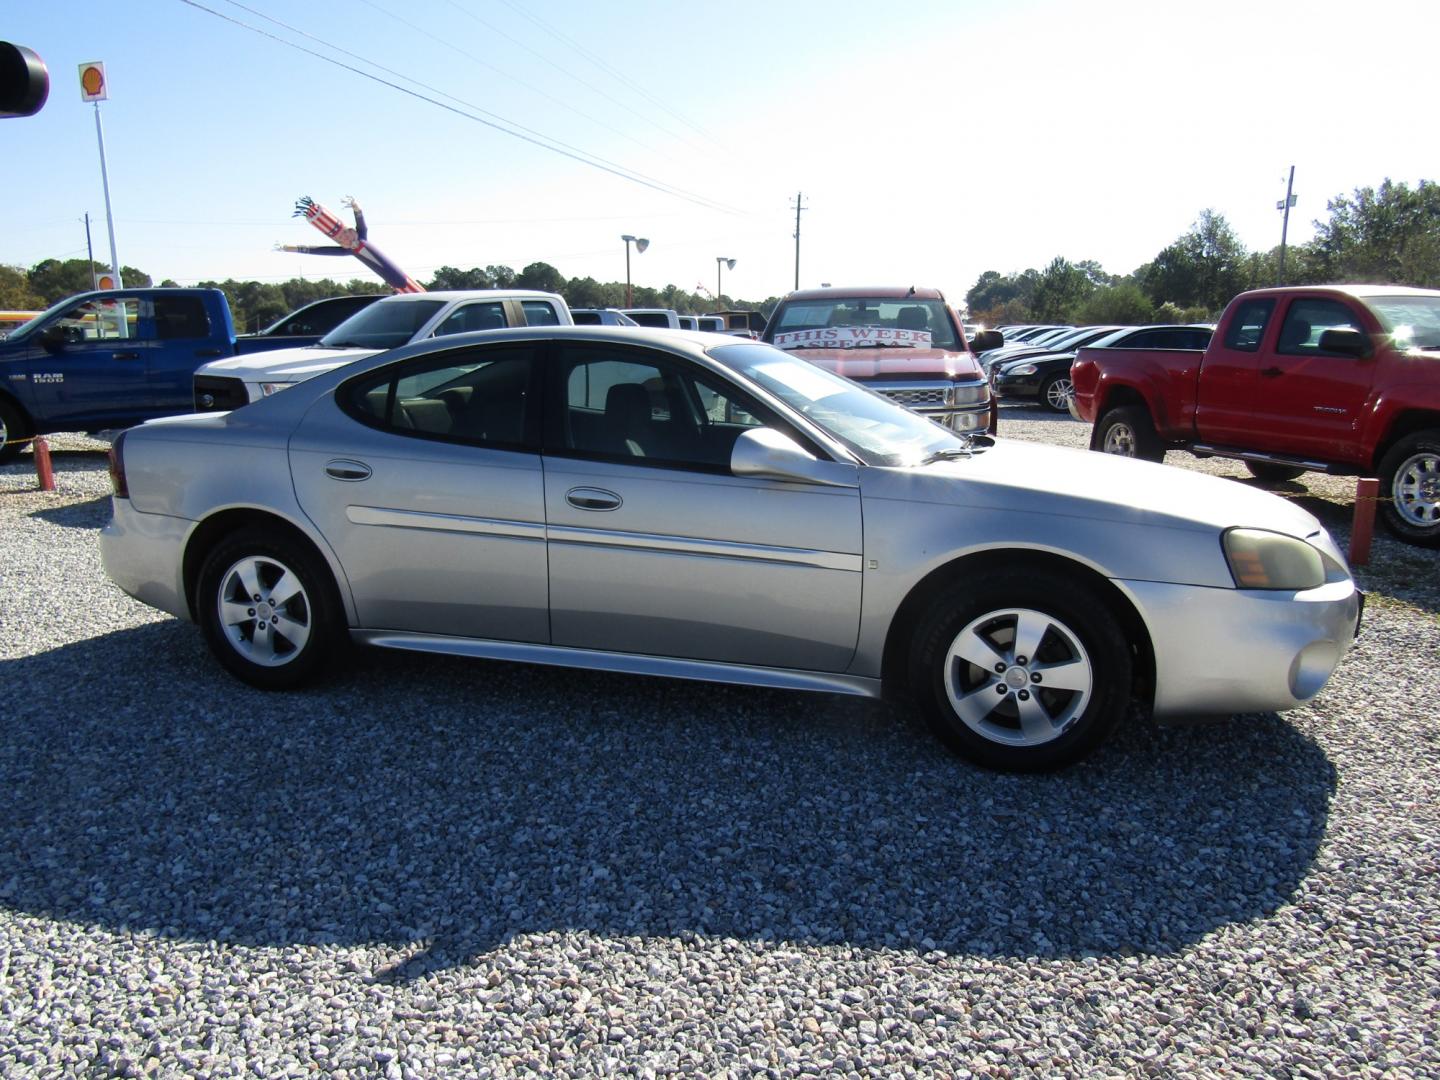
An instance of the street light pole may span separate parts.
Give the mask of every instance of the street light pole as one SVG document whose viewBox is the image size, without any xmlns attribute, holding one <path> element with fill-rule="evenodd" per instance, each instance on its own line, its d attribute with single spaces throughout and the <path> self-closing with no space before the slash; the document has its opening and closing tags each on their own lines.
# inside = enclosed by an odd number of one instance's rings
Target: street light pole
<svg viewBox="0 0 1440 1080">
<path fill-rule="evenodd" d="M 1282 233 L 1277 280 L 1276 285 L 1285 285 L 1285 265 L 1289 210 L 1296 204 L 1296 197 L 1293 193 L 1293 181 L 1295 168 L 1292 164 L 1290 168 L 1285 199 L 1276 203 L 1276 209 L 1283 209 Z"/>
<path fill-rule="evenodd" d="M 716 257 L 717 267 L 717 281 L 716 300 L 717 304 L 721 303 L 722 288 L 721 287 L 721 276 L 722 266 L 726 266 L 733 270 L 738 260 L 730 257 Z"/>
<path fill-rule="evenodd" d="M 620 237 L 625 244 L 626 260 L 626 308 L 633 307 L 633 297 L 631 283 L 630 246 L 633 242 L 638 253 L 643 253 L 649 245 L 650 241 L 645 238 L 638 238 L 632 235 L 627 234 Z"/>
</svg>

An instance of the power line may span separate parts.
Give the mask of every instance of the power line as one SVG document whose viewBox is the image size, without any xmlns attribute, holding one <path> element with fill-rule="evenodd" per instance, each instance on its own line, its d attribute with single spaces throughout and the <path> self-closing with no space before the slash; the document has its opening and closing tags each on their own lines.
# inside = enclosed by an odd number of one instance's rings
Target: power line
<svg viewBox="0 0 1440 1080">
<path fill-rule="evenodd" d="M 719 146 L 718 140 L 708 132 L 679 114 L 620 71 L 554 26 L 510 0 L 501 0 L 510 8 L 556 37 L 565 42 L 599 68 L 646 100 L 705 138 Z"/>
<path fill-rule="evenodd" d="M 650 124 L 671 138 L 684 140 L 684 136 L 677 134 L 623 102 L 588 80 L 581 77 L 555 61 L 547 57 L 499 27 L 463 7 L 454 0 L 445 1 L 463 14 L 524 50 L 586 88 L 646 123 Z M 539 20 L 532 17 L 531 21 L 540 25 Z M 521 14 L 529 15 L 522 10 Z"/>
<path fill-rule="evenodd" d="M 643 149 L 653 152 L 660 152 L 624 131 L 611 125 L 599 118 L 590 115 L 572 104 L 506 72 L 472 53 L 389 11 L 372 0 L 360 0 L 366 5 L 424 36 L 470 60 L 474 63 L 516 83 L 531 92 L 552 102 L 574 113 L 591 124 L 604 129 L 632 142 Z"/>
<path fill-rule="evenodd" d="M 196 0 L 179 0 L 179 2 L 300 52 L 513 137 L 637 184 L 706 208 L 732 214 L 741 214 L 739 210 L 653 179 L 573 147 L 467 102 L 462 103 L 495 119 L 489 120 L 310 49 L 201 4 Z M 363 62 L 420 86 L 425 84 L 361 57 L 355 56 Z M 443 96 L 452 96 L 437 90 Z"/>
</svg>

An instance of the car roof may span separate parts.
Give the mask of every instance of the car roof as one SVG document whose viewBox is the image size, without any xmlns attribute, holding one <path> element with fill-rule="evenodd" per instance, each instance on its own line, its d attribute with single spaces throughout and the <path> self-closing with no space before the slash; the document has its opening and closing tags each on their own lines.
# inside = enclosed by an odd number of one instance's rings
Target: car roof
<svg viewBox="0 0 1440 1080">
<path fill-rule="evenodd" d="M 944 300 L 944 295 L 939 289 L 914 286 L 883 285 L 883 286 L 856 287 L 846 286 L 799 290 L 789 293 L 782 302 L 796 300 L 863 298 L 896 299 L 933 299 Z"/>
<path fill-rule="evenodd" d="M 430 299 L 438 299 L 446 302 L 461 299 L 508 298 L 531 298 L 560 299 L 558 294 L 535 290 L 519 289 L 484 289 L 482 290 L 441 290 L 416 293 L 398 293 L 382 298 L 388 302 L 415 302 Z"/>
</svg>

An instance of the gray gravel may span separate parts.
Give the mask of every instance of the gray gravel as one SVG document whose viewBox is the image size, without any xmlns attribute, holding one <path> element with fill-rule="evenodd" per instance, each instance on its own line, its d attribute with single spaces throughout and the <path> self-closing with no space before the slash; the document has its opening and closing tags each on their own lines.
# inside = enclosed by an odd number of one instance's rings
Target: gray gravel
<svg viewBox="0 0 1440 1080">
<path fill-rule="evenodd" d="M 108 480 L 93 441 L 58 439 L 59 493 L 35 494 L 29 458 L 0 469 L 0 647 L 8 694 L 0 737 L 0 1076 L 20 1076 L 855 1075 L 1433 1076 L 1440 1072 L 1440 831 L 1437 827 L 1440 557 L 1377 536 L 1365 633 L 1327 690 L 1308 708 L 1202 726 L 1160 727 L 1137 717 L 1091 761 L 1055 777 L 987 774 L 949 757 L 911 716 L 865 701 L 382 653 L 359 654 L 354 669 L 307 693 L 268 696 L 229 680 L 207 656 L 197 630 L 124 598 L 100 572 L 95 533 L 108 515 Z M 1354 482 L 1308 476 L 1280 491 L 1305 501 L 1345 543 Z M 1083 446 L 1084 426 L 1007 407 L 1003 429 L 1014 436 Z M 1243 478 L 1239 467 L 1172 454 L 1170 463 Z"/>
</svg>

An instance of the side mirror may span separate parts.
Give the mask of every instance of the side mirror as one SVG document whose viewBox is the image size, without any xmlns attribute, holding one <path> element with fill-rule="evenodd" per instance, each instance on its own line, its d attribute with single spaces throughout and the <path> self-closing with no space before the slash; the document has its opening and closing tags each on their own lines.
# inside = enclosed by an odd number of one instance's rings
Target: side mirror
<svg viewBox="0 0 1440 1080">
<path fill-rule="evenodd" d="M 1367 333 L 1351 328 L 1344 327 L 1328 329 L 1322 332 L 1317 347 L 1322 351 L 1365 359 L 1373 355 L 1373 347 Z"/>
<path fill-rule="evenodd" d="M 731 458 L 731 471 L 736 476 L 829 486 L 853 487 L 858 485 L 857 467 L 841 462 L 821 461 L 801 447 L 787 435 L 769 428 L 752 428 L 741 434 L 733 447 Z"/>
<path fill-rule="evenodd" d="M 971 341 L 971 349 L 976 353 L 988 351 L 1002 347 L 1004 343 L 1003 335 L 998 330 L 985 330 L 977 334 Z"/>
<path fill-rule="evenodd" d="M 63 350 L 66 342 L 65 328 L 57 324 L 44 328 L 39 335 L 39 342 L 46 351 L 53 353 L 57 353 Z"/>
</svg>

